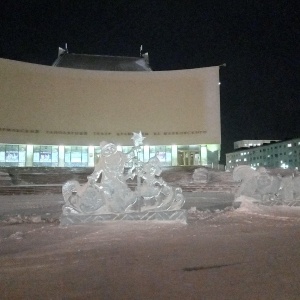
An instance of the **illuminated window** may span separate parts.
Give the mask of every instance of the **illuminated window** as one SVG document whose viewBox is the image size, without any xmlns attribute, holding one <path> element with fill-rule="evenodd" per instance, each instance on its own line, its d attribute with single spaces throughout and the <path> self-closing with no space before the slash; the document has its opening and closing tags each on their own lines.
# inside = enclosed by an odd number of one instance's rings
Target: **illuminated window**
<svg viewBox="0 0 300 300">
<path fill-rule="evenodd" d="M 171 146 L 150 146 L 150 158 L 155 156 L 156 155 L 160 161 L 160 162 L 162 166 L 166 166 L 171 165 Z"/>
<path fill-rule="evenodd" d="M 35 145 L 37 146 L 33 146 L 33 166 L 49 166 L 54 167 L 58 166 L 58 146 L 51 146 Z"/>
<path fill-rule="evenodd" d="M 3 166 L 18 166 L 20 167 L 25 166 L 26 156 L 26 145 L 1 145 L 0 148 L 0 165 Z"/>
<path fill-rule="evenodd" d="M 144 154 L 143 145 L 141 148 L 141 151 L 138 152 L 138 160 L 144 162 Z"/>
<path fill-rule="evenodd" d="M 64 158 L 65 166 L 72 167 L 83 167 L 88 166 L 88 147 L 86 146 L 66 146 L 65 149 L 65 156 Z"/>
<path fill-rule="evenodd" d="M 166 158 L 165 165 L 167 166 L 171 166 L 172 164 L 172 146 L 166 146 Z M 199 154 L 198 155 L 199 157 Z M 196 160 L 196 157 L 195 158 Z M 200 160 L 200 157 L 199 158 Z"/>
</svg>

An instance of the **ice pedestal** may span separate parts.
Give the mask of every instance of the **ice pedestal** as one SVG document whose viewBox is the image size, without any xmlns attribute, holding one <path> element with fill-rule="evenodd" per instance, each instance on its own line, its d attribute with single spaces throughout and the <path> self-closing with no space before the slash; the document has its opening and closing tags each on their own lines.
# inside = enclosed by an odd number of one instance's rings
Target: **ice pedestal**
<svg viewBox="0 0 300 300">
<path fill-rule="evenodd" d="M 63 226 L 71 225 L 97 224 L 107 221 L 169 221 L 186 223 L 187 218 L 187 214 L 186 210 L 176 210 L 174 211 L 162 211 L 158 212 L 154 211 L 143 212 L 121 213 L 111 213 L 95 215 L 78 215 L 72 214 L 66 215 L 62 215 L 60 219 L 60 224 Z"/>
<path fill-rule="evenodd" d="M 160 176 L 161 172 L 160 161 L 156 156 L 150 158 L 148 162 L 144 163 L 138 159 L 138 154 L 141 149 L 143 138 L 141 133 L 134 133 L 133 137 L 134 143 L 134 147 L 127 153 L 121 153 L 113 143 L 101 142 L 101 156 L 92 173 L 85 184 L 81 185 L 76 181 L 69 181 L 63 186 L 62 191 L 65 202 L 60 220 L 61 225 L 82 224 L 94 224 L 105 221 L 131 220 L 138 221 L 177 221 L 186 222 L 186 211 L 181 209 L 185 201 L 181 188 L 171 188 Z M 136 178 L 137 186 L 135 190 L 131 190 L 126 183 L 128 178 L 132 179 Z M 125 176 L 124 169 L 126 163 L 131 163 L 132 167 Z"/>
</svg>

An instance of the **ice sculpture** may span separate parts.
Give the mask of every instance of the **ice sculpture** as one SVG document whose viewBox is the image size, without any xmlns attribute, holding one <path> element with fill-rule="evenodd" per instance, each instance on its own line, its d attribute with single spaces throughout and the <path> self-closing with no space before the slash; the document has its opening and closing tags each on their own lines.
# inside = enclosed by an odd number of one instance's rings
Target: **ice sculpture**
<svg viewBox="0 0 300 300">
<path fill-rule="evenodd" d="M 69 181 L 63 186 L 62 191 L 65 203 L 63 207 L 63 212 L 60 220 L 63 225 L 83 223 L 95 223 L 106 220 L 175 220 L 186 221 L 186 211 L 181 209 L 185 201 L 181 188 L 173 188 L 167 185 L 161 177 L 161 171 L 160 162 L 157 156 L 150 158 L 148 162 L 144 163 L 138 159 L 138 154 L 141 150 L 144 138 L 141 133 L 133 133 L 133 138 L 134 145 L 128 153 L 119 152 L 113 143 L 104 142 L 100 142 L 101 154 L 98 162 L 95 166 L 93 173 L 89 176 L 87 181 L 84 185 L 80 185 L 77 181 Z M 137 185 L 135 190 L 131 190 L 128 186 L 127 182 L 128 178 L 132 179 L 136 178 Z M 126 163 L 133 163 L 127 174 L 124 173 Z"/>
<path fill-rule="evenodd" d="M 273 205 L 277 204 L 279 205 L 300 206 L 300 177 L 291 176 L 283 177 L 279 174 L 276 176 L 270 175 L 264 167 L 261 167 L 254 171 L 250 166 L 243 165 L 235 168 L 233 172 L 233 177 L 234 181 L 240 181 L 241 184 L 235 196 L 237 198 L 242 195 L 256 199 L 259 203 L 267 205 Z"/>
<path fill-rule="evenodd" d="M 209 180 L 209 173 L 207 169 L 203 168 L 197 168 L 199 169 L 195 169 L 192 177 L 194 182 L 197 183 L 207 183 Z"/>
</svg>

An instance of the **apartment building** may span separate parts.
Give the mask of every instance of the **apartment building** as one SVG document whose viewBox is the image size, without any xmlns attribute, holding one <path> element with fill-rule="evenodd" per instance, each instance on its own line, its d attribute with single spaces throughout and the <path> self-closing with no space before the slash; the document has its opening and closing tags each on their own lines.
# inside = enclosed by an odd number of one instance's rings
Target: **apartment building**
<svg viewBox="0 0 300 300">
<path fill-rule="evenodd" d="M 299 170 L 300 166 L 300 138 L 296 138 L 288 140 L 275 142 L 271 142 L 267 144 L 263 144 L 259 146 L 251 147 L 247 147 L 240 148 L 235 151 L 231 153 L 226 154 L 226 170 L 233 170 L 236 166 L 243 165 L 248 165 L 254 168 L 260 167 L 277 168 L 287 168 Z"/>
</svg>

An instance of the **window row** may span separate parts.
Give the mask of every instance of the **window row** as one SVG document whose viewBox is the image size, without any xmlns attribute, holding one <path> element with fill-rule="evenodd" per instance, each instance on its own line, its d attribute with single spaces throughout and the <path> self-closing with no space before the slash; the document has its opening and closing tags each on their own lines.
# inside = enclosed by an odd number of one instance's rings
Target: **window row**
<svg viewBox="0 0 300 300">
<path fill-rule="evenodd" d="M 40 145 L 36 146 L 18 145 L 0 145 L 0 166 L 32 166 L 36 167 L 41 166 L 57 167 L 62 165 L 59 161 L 63 161 L 63 167 L 85 167 L 89 166 L 89 156 L 93 160 L 94 158 L 93 165 L 98 159 L 101 151 L 100 147 L 94 147 L 94 153 L 89 153 L 89 146 L 64 146 L 61 150 L 59 146 L 52 146 Z M 137 154 L 140 161 L 147 161 L 156 154 L 163 166 L 172 166 L 172 146 L 150 146 L 147 151 L 141 146 L 142 150 Z M 119 149 L 125 153 L 129 152 L 133 148 L 124 146 Z M 128 167 L 130 167 L 129 163 Z"/>
</svg>

